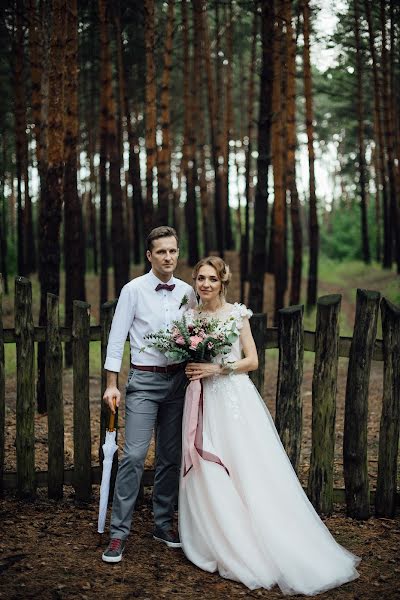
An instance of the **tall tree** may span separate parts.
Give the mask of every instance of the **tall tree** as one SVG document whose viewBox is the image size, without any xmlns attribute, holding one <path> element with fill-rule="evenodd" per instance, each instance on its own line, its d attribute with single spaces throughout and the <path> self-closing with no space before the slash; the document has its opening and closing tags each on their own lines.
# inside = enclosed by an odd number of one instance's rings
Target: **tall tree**
<svg viewBox="0 0 400 600">
<path fill-rule="evenodd" d="M 147 234 L 152 227 L 153 219 L 153 182 L 154 172 L 156 165 L 156 122 L 157 118 L 156 109 L 156 79 L 155 56 L 155 7 L 154 0 L 144 0 L 145 26 L 146 77 L 145 88 L 145 112 L 146 132 L 145 136 L 146 144 L 146 200 L 144 212 L 144 219 L 145 233 Z"/>
<path fill-rule="evenodd" d="M 364 105 L 363 82 L 363 62 L 360 32 L 360 9 L 358 0 L 354 0 L 354 25 L 356 52 L 357 93 L 357 109 L 358 131 L 358 159 L 359 181 L 360 194 L 361 226 L 362 248 L 364 262 L 368 264 L 371 259 L 370 255 L 368 231 L 367 212 L 366 168 L 365 161 L 364 122 Z"/>
<path fill-rule="evenodd" d="M 304 38 L 303 53 L 304 88 L 306 111 L 306 127 L 308 152 L 309 174 L 309 260 L 307 295 L 307 307 L 308 309 L 316 305 L 317 297 L 318 269 L 319 237 L 319 229 L 317 211 L 317 202 L 315 184 L 315 163 L 314 140 L 313 111 L 312 78 L 311 72 L 310 49 L 310 15 L 309 0 L 301 0 L 301 8 L 303 19 L 303 34 Z"/>
<path fill-rule="evenodd" d="M 364 0 L 364 5 L 368 28 L 368 39 L 372 65 L 374 96 L 374 125 L 377 150 L 376 170 L 378 183 L 377 188 L 377 207 L 380 203 L 379 195 L 381 192 L 383 213 L 384 235 L 384 243 L 383 264 L 389 266 L 391 262 L 391 231 L 389 218 L 387 185 L 384 152 L 384 142 L 382 122 L 381 93 L 380 87 L 379 68 L 375 44 L 375 38 L 371 10 L 371 4 L 370 0 Z M 379 218 L 376 224 L 379 236 L 380 224 Z"/>
<path fill-rule="evenodd" d="M 290 210 L 292 231 L 293 247 L 293 259 L 291 276 L 290 297 L 290 304 L 293 305 L 299 304 L 300 300 L 302 269 L 303 241 L 300 214 L 300 205 L 296 180 L 296 157 L 295 159 L 296 143 L 296 43 L 293 30 L 292 21 L 292 0 L 285 0 L 284 5 L 284 13 L 286 25 L 286 46 L 288 50 L 287 85 L 287 188 L 290 194 Z"/>
<path fill-rule="evenodd" d="M 162 139 L 162 145 L 158 152 L 157 168 L 158 176 L 158 222 L 160 225 L 167 224 L 169 220 L 169 209 L 172 199 L 171 164 L 171 138 L 170 129 L 171 125 L 170 114 L 170 83 L 172 67 L 173 34 L 174 28 L 174 0 L 168 0 L 168 7 L 167 20 L 164 47 L 164 54 L 162 79 L 160 99 Z M 187 5 L 182 2 L 182 14 Z"/>
<path fill-rule="evenodd" d="M 16 0 L 16 29 L 14 39 L 14 51 L 15 61 L 14 72 L 15 122 L 16 164 L 17 188 L 17 202 L 18 252 L 18 272 L 21 276 L 26 274 L 25 251 L 24 203 L 23 194 L 23 182 L 25 167 L 26 127 L 26 107 L 24 81 L 24 40 L 23 17 L 23 0 Z M 27 190 L 25 189 L 25 198 Z"/>
<path fill-rule="evenodd" d="M 199 17 L 199 25 L 201 32 L 203 59 L 207 81 L 207 97 L 210 132 L 212 164 L 214 171 L 214 213 L 217 241 L 217 248 L 220 256 L 223 256 L 225 248 L 225 208 L 223 198 L 223 149 L 221 146 L 221 136 L 218 135 L 217 124 L 217 112 L 216 89 L 214 81 L 211 59 L 211 52 L 207 10 L 204 0 L 194 0 Z"/>
<path fill-rule="evenodd" d="M 272 110 L 273 67 L 274 25 L 275 20 L 274 3 L 269 0 L 263 0 L 261 4 L 261 32 L 262 54 L 259 103 L 258 138 L 257 179 L 254 213 L 254 230 L 253 247 L 250 278 L 250 287 L 249 302 L 252 309 L 256 312 L 262 312 L 264 304 L 264 277 L 266 262 L 266 231 L 268 215 L 268 172 L 270 161 Z"/>
<path fill-rule="evenodd" d="M 382 46 L 382 58 L 381 62 L 382 68 L 382 88 L 383 110 L 383 124 L 385 144 L 387 156 L 387 164 L 390 194 L 390 220 L 393 238 L 391 243 L 394 244 L 397 267 L 398 272 L 400 273 L 400 231 L 399 212 L 397 196 L 397 184 L 395 172 L 394 151 L 394 133 L 392 125 L 391 112 L 391 95 L 389 70 L 390 66 L 387 44 L 386 0 L 380 0 L 380 11 Z"/>
<path fill-rule="evenodd" d="M 65 101 L 65 137 L 64 141 L 65 147 L 64 159 L 65 163 L 64 180 L 64 258 L 65 280 L 65 327 L 71 327 L 73 318 L 73 300 L 85 300 L 85 245 L 83 225 L 82 204 L 78 194 L 77 183 L 77 151 L 79 126 L 78 105 L 78 27 L 77 0 L 68 0 L 66 20 L 65 69 L 64 81 Z M 65 357 L 67 366 L 72 364 L 72 343 L 65 345 Z"/>
<path fill-rule="evenodd" d="M 188 264 L 193 267 L 199 259 L 198 238 L 197 205 L 196 196 L 196 170 L 195 141 L 193 114 L 193 104 L 195 93 L 195 80 L 194 71 L 197 68 L 193 61 L 191 66 L 189 43 L 189 29 L 187 5 L 184 1 L 181 6 L 182 16 L 183 52 L 184 120 L 184 133 L 182 167 L 186 181 L 186 198 L 185 211 L 187 231 Z"/>
<path fill-rule="evenodd" d="M 271 143 L 274 186 L 273 221 L 272 236 L 273 258 L 273 268 L 275 287 L 275 300 L 274 304 L 275 322 L 277 322 L 278 310 L 284 306 L 284 296 L 286 289 L 285 239 L 286 235 L 286 191 L 284 177 L 285 172 L 284 157 L 284 145 L 285 111 L 282 89 L 282 81 L 284 77 L 284 71 L 282 67 L 282 51 L 284 43 L 283 36 L 283 0 L 276 0 L 275 5 L 276 16 L 275 23 L 273 51 L 273 63 L 274 73 L 273 82 L 272 105 L 273 117 L 271 127 Z"/>
<path fill-rule="evenodd" d="M 41 197 L 39 216 L 39 229 L 41 233 L 39 239 L 39 277 L 41 294 L 39 324 L 43 326 L 46 322 L 47 298 L 47 292 L 59 295 L 60 277 L 60 230 L 62 211 L 64 161 L 64 64 L 66 21 L 66 0 L 52 0 L 51 6 L 52 12 L 52 24 L 49 59 L 49 98 L 48 121 L 48 166 L 45 179 L 45 189 Z M 45 352 L 43 342 L 38 346 L 38 366 L 37 403 L 39 412 L 45 412 L 47 404 L 45 392 L 44 369 Z"/>
<path fill-rule="evenodd" d="M 247 101 L 247 144 L 245 147 L 245 198 L 246 196 L 244 233 L 241 242 L 241 300 L 245 303 L 245 283 L 249 277 L 250 236 L 250 215 L 251 193 L 251 164 L 253 143 L 254 127 L 254 107 L 255 85 L 256 58 L 257 42 L 257 33 L 259 26 L 259 15 L 256 9 L 253 16 L 251 52 L 250 58 L 248 88 Z"/>
</svg>

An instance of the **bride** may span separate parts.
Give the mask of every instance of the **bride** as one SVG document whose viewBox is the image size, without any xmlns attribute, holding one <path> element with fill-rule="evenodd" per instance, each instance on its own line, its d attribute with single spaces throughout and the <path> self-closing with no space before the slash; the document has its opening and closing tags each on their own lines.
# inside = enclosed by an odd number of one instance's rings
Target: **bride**
<svg viewBox="0 0 400 600">
<path fill-rule="evenodd" d="M 246 372 L 258 368 L 257 352 L 249 324 L 250 310 L 238 303 L 230 304 L 224 300 L 230 277 L 229 268 L 220 257 L 207 257 L 196 264 L 193 274 L 195 289 L 200 301 L 199 307 L 186 313 L 187 319 L 201 316 L 222 321 L 239 334 L 228 356 L 211 363 L 188 363 L 186 369 L 189 381 L 183 420 L 183 465 L 181 471 L 179 502 L 179 530 L 183 550 L 188 559 L 200 568 L 210 572 L 218 571 L 222 577 L 241 582 L 251 589 L 279 585 L 283 593 L 313 595 L 353 580 L 359 576 L 355 568 L 360 560 L 337 543 L 320 519 L 304 492 L 279 439 L 272 418 Z M 193 424 L 192 389 L 201 382 L 200 406 Z"/>
</svg>

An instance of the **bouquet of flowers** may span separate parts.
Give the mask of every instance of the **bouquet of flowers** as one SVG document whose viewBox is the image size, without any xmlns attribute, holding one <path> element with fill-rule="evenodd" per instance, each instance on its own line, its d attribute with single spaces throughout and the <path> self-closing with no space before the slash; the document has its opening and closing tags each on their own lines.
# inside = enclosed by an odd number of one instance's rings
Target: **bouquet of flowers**
<svg viewBox="0 0 400 600">
<path fill-rule="evenodd" d="M 220 354 L 224 355 L 229 353 L 232 345 L 239 335 L 234 320 L 222 322 L 217 319 L 211 319 L 199 316 L 189 321 L 184 315 L 182 319 L 174 321 L 171 330 L 162 330 L 148 335 L 144 338 L 151 341 L 149 346 L 154 347 L 174 362 L 190 361 L 197 362 L 211 362 L 212 358 Z"/>
</svg>

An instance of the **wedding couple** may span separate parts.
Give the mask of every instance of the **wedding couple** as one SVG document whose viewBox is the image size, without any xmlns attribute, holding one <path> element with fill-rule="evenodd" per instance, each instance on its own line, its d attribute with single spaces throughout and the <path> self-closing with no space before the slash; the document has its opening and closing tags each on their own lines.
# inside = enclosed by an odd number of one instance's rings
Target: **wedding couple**
<svg viewBox="0 0 400 600">
<path fill-rule="evenodd" d="M 147 238 L 147 255 L 152 267 L 150 272 L 129 282 L 121 292 L 111 329 L 106 359 L 107 383 L 104 399 L 113 411 L 113 399 L 120 403 L 116 380 L 121 364 L 125 340 L 129 331 L 132 364 L 126 389 L 125 446 L 116 481 L 110 528 L 111 540 L 102 557 L 104 561 L 113 563 L 121 560 L 128 535 L 148 448 L 154 430 L 156 442 L 156 458 L 153 501 L 155 527 L 153 538 L 173 548 L 181 547 L 189 560 L 202 569 L 242 583 L 251 589 L 279 586 L 283 593 L 313 595 L 358 578 L 356 569 L 359 559 L 339 545 L 322 522 L 305 495 L 281 443 L 269 412 L 246 373 L 258 367 L 257 353 L 249 323 L 250 311 L 240 304 L 228 304 L 225 299 L 230 277 L 228 266 L 218 257 L 203 258 L 193 269 L 193 288 L 173 276 L 179 253 L 176 231 L 169 227 L 157 227 Z M 201 313 L 202 317 L 228 322 L 240 332 L 228 355 L 211 363 L 170 364 L 162 353 L 146 343 L 145 335 L 168 328 L 184 314 L 189 322 Z M 188 382 L 202 382 L 201 409 L 195 423 L 190 412 L 190 393 L 184 403 Z M 173 518 L 179 483 L 179 534 L 173 531 Z M 183 428 L 183 455 L 191 457 L 191 468 L 181 468 L 181 448 Z M 192 433 L 192 448 L 190 444 L 188 432 Z"/>
</svg>

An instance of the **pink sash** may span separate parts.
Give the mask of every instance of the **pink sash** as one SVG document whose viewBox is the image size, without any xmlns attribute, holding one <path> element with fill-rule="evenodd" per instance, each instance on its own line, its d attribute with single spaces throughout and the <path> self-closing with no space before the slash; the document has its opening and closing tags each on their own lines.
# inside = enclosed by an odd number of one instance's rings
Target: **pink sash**
<svg viewBox="0 0 400 600">
<path fill-rule="evenodd" d="M 183 422 L 183 437 L 182 441 L 183 463 L 183 477 L 185 477 L 192 467 L 199 465 L 199 456 L 205 460 L 217 463 L 223 467 L 229 475 L 228 470 L 219 457 L 203 449 L 203 386 L 201 380 L 196 380 L 189 383 L 186 392 Z"/>
</svg>

